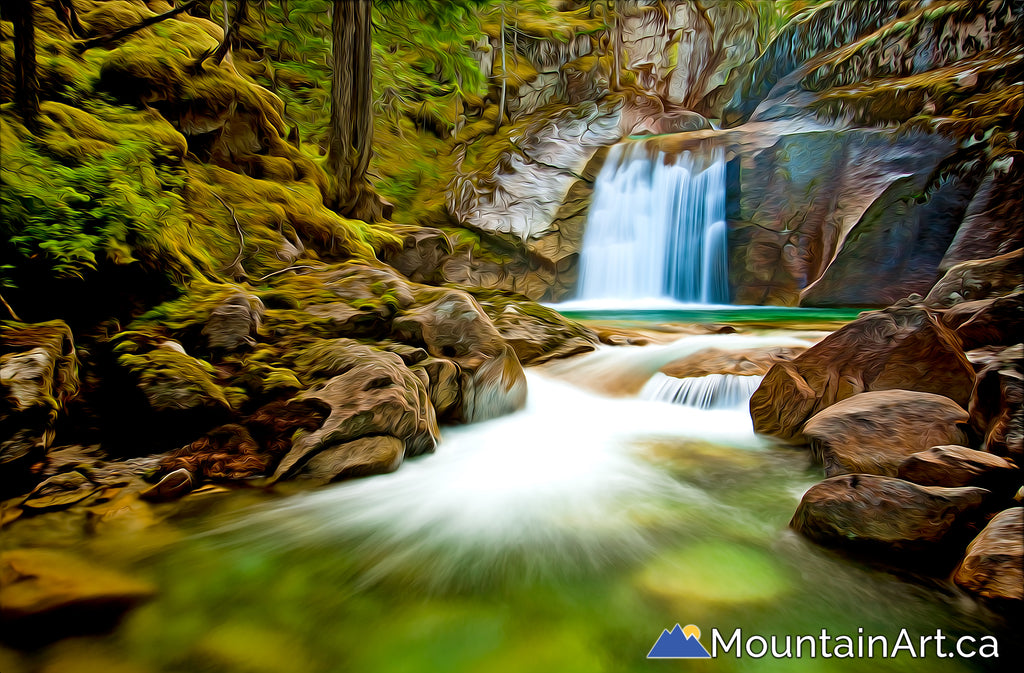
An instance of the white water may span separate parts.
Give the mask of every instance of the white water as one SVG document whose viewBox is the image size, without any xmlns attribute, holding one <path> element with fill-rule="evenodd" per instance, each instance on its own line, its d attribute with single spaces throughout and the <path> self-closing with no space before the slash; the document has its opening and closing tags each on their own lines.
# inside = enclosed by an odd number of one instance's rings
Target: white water
<svg viewBox="0 0 1024 673">
<path fill-rule="evenodd" d="M 707 304 L 727 304 L 729 300 L 727 273 L 727 234 L 725 220 L 725 163 L 723 150 L 715 147 L 708 158 L 697 157 L 686 151 L 670 162 L 662 151 L 652 158 L 643 142 L 626 142 L 613 146 L 596 182 L 581 253 L 579 286 L 576 299 L 580 301 L 607 300 L 654 302 L 674 301 Z"/>
<path fill-rule="evenodd" d="M 697 487 L 674 480 L 649 454 L 651 445 L 667 442 L 678 451 L 690 440 L 748 451 L 762 448 L 746 409 L 706 410 L 634 398 L 617 399 L 595 394 L 536 370 L 528 370 L 528 404 L 520 412 L 486 422 L 445 428 L 437 453 L 406 462 L 397 472 L 345 483 L 279 501 L 223 528 L 275 545 L 343 543 L 377 559 L 363 577 L 368 581 L 399 573 L 429 577 L 432 582 L 480 581 L 481 575 L 499 574 L 518 562 L 530 573 L 547 569 L 612 564 L 617 557 L 644 555 L 659 527 L 672 525 L 672 506 L 687 502 L 701 511 L 730 509 Z M 790 338 L 721 335 L 686 337 L 665 346 L 611 349 L 573 360 L 581 370 L 602 377 L 635 370 L 652 372 L 665 361 L 710 346 L 735 349 L 800 341 Z"/>
<path fill-rule="evenodd" d="M 644 386 L 640 393 L 642 399 L 667 402 L 703 409 L 745 409 L 752 395 L 762 380 L 761 376 L 714 374 L 697 377 L 672 377 L 659 372 L 653 375 Z"/>
</svg>

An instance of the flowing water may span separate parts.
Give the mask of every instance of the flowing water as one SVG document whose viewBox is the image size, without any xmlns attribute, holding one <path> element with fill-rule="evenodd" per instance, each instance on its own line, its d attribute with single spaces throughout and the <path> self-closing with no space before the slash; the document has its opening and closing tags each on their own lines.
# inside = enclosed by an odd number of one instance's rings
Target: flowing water
<svg viewBox="0 0 1024 673">
<path fill-rule="evenodd" d="M 762 380 L 762 376 L 748 375 L 713 374 L 704 376 L 679 378 L 658 372 L 653 375 L 644 386 L 639 396 L 643 399 L 674 403 L 706 410 L 744 408 Z"/>
<path fill-rule="evenodd" d="M 528 374 L 529 396 L 526 408 L 510 416 L 469 426 L 445 428 L 436 454 L 410 460 L 395 473 L 282 496 L 254 490 L 196 498 L 195 506 L 148 527 L 97 535 L 86 552 L 151 580 L 160 588 L 156 599 L 132 612 L 112 635 L 63 641 L 36 656 L 36 662 L 58 671 L 247 672 L 618 672 L 667 670 L 755 671 L 966 671 L 986 668 L 982 659 L 913 659 L 905 653 L 893 660 L 779 660 L 724 655 L 713 661 L 657 661 L 644 659 L 661 632 L 677 623 L 702 627 L 706 647 L 713 626 L 728 636 L 737 627 L 747 634 L 858 634 L 885 634 L 894 642 L 901 627 L 916 637 L 942 628 L 948 635 L 998 633 L 1006 654 L 1014 646 L 1007 625 L 945 581 L 900 577 L 816 547 L 788 530 L 787 523 L 803 491 L 822 476 L 803 451 L 774 446 L 756 437 L 744 408 L 704 410 L 631 396 L 613 398 L 585 390 L 580 383 L 653 372 L 667 360 L 704 347 L 732 348 L 793 343 L 792 337 L 693 336 L 665 346 L 607 349 Z"/>
<path fill-rule="evenodd" d="M 688 151 L 671 158 L 640 141 L 628 141 L 613 146 L 596 181 L 580 258 L 579 300 L 643 300 L 662 299 L 709 304 L 727 304 L 729 300 L 727 254 L 725 157 L 722 148 L 710 149 L 706 155 L 696 155 Z"/>
</svg>

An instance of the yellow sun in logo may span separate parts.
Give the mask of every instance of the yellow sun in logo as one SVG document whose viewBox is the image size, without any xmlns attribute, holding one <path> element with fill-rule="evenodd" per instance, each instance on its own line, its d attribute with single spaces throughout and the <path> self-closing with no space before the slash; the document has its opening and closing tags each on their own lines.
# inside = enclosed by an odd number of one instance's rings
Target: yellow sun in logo
<svg viewBox="0 0 1024 673">
<path fill-rule="evenodd" d="M 688 638 L 692 636 L 693 637 L 699 640 L 701 633 L 700 629 L 696 625 L 690 624 L 683 628 L 683 634 Z"/>
</svg>

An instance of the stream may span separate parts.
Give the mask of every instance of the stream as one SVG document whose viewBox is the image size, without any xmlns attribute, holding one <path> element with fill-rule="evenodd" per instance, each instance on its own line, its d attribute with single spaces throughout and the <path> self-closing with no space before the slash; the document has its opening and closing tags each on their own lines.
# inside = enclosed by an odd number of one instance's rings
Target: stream
<svg viewBox="0 0 1024 673">
<path fill-rule="evenodd" d="M 884 634 L 894 642 L 901 627 L 913 634 L 1000 634 L 1009 654 L 1009 626 L 947 582 L 877 569 L 808 543 L 786 527 L 802 493 L 822 476 L 803 450 L 777 446 L 755 436 L 744 404 L 708 411 L 629 395 L 614 397 L 592 392 L 586 384 L 622 376 L 646 380 L 665 362 L 706 347 L 731 348 L 802 343 L 805 334 L 777 330 L 755 334 L 687 336 L 665 345 L 609 348 L 528 372 L 528 406 L 513 415 L 469 426 L 446 427 L 437 453 L 409 461 L 394 473 L 281 495 L 255 489 L 193 497 L 194 505 L 150 526 L 94 537 L 86 552 L 151 580 L 160 588 L 156 599 L 134 610 L 111 635 L 63 640 L 38 655 L 50 671 L 377 672 L 453 671 L 622 672 L 674 668 L 722 671 L 864 671 L 865 660 L 830 658 L 782 660 L 721 653 L 717 660 L 657 661 L 645 658 L 658 636 L 677 623 L 702 627 L 707 648 L 713 626 L 725 634 L 818 634 L 826 625 L 832 634 Z M 998 660 L 915 658 L 904 652 L 896 658 L 872 660 L 871 671 L 999 671 Z"/>
</svg>

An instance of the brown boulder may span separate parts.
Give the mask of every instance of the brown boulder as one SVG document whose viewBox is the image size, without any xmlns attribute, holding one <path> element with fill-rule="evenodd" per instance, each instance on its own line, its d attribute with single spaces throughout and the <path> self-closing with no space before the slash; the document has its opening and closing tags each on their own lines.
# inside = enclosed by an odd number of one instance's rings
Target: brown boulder
<svg viewBox="0 0 1024 673">
<path fill-rule="evenodd" d="M 517 410 L 525 404 L 526 392 L 525 374 L 515 352 L 510 348 L 478 302 L 469 294 L 461 290 L 424 288 L 417 294 L 418 305 L 409 309 L 393 320 L 392 327 L 396 338 L 407 343 L 422 344 L 432 356 L 454 361 L 462 371 L 462 404 L 454 419 L 469 422 L 485 420 Z"/>
<path fill-rule="evenodd" d="M 997 492 L 1005 491 L 1012 493 L 1016 488 L 1015 482 L 1019 477 L 1019 471 L 1013 463 L 993 454 L 975 450 L 962 446 L 951 445 L 947 446 L 935 446 L 925 451 L 911 454 L 898 466 L 898 477 L 920 484 L 949 487 L 978 486 Z"/>
<path fill-rule="evenodd" d="M 901 390 L 891 390 L 862 393 L 837 403 L 812 417 L 803 428 L 803 434 L 809 439 L 812 452 L 824 465 L 827 476 L 856 473 L 896 476 L 900 465 L 907 456 L 937 445 L 965 443 L 966 438 L 960 425 L 967 421 L 968 413 L 952 401 L 940 395 Z"/>
<path fill-rule="evenodd" d="M 325 408 L 329 413 L 321 427 L 311 433 L 298 435 L 276 469 L 275 478 L 291 477 L 308 461 L 320 452 L 351 444 L 356 440 L 367 436 L 395 438 L 403 443 L 402 455 L 398 458 L 378 452 L 380 460 L 371 465 L 360 462 L 362 474 L 387 472 L 396 468 L 404 456 L 413 456 L 433 450 L 439 437 L 434 411 L 423 382 L 408 369 L 398 355 L 352 342 L 340 345 L 349 351 L 347 361 L 335 363 L 337 373 L 327 381 L 297 395 L 288 405 Z M 341 460 L 336 451 L 331 460 L 337 465 Z M 349 448 L 365 454 L 361 445 Z"/>
<path fill-rule="evenodd" d="M 955 583 L 971 592 L 987 598 L 1024 600 L 1024 574 L 1021 569 L 1024 558 L 1024 508 L 1016 507 L 999 512 L 968 546 L 964 559 L 956 569 L 953 576 Z"/>
<path fill-rule="evenodd" d="M 1006 349 L 980 372 L 968 406 L 971 427 L 982 440 L 984 450 L 1003 456 L 1009 456 L 1019 463 L 1024 457 L 1024 376 L 1016 359 L 1019 349 Z"/>
<path fill-rule="evenodd" d="M 852 474 L 829 478 L 811 487 L 804 495 L 790 523 L 791 527 L 811 539 L 826 545 L 881 545 L 896 551 L 917 551 L 933 547 L 962 531 L 978 510 L 989 493 L 977 487 L 949 488 L 920 486 L 900 479 L 874 475 Z"/>
<path fill-rule="evenodd" d="M 399 271 L 413 282 L 422 283 L 432 283 L 441 280 L 441 271 L 444 262 L 453 252 L 452 243 L 443 231 L 428 227 L 398 226 L 392 231 L 402 237 L 402 246 L 400 250 L 386 253 L 382 260 Z"/>
<path fill-rule="evenodd" d="M 968 404 L 974 381 L 974 370 L 962 351 L 956 335 L 939 320 L 936 313 L 922 307 L 891 308 L 863 314 L 789 362 L 774 364 L 749 402 L 755 432 L 789 440 L 798 440 L 803 426 L 807 419 L 837 402 L 863 392 L 898 389 L 941 394 L 964 406 Z"/>
<path fill-rule="evenodd" d="M 320 484 L 325 484 L 342 479 L 391 472 L 399 467 L 405 454 L 404 440 L 391 436 L 367 436 L 326 449 L 316 454 L 303 465 L 296 477 Z"/>
<path fill-rule="evenodd" d="M 973 301 L 995 297 L 1019 290 L 1024 284 L 1024 276 L 1021 271 L 1024 260 L 1024 249 L 1019 249 L 1014 251 L 988 259 L 965 261 L 952 266 L 940 280 L 933 286 L 924 300 L 925 305 L 940 307 L 950 307 L 964 301 Z"/>
<path fill-rule="evenodd" d="M 254 338 L 260 326 L 264 313 L 264 306 L 261 300 L 257 297 L 240 293 L 235 293 L 213 308 L 201 332 L 206 340 L 206 347 L 212 350 L 231 352 L 256 344 Z"/>
<path fill-rule="evenodd" d="M 461 386 L 461 370 L 453 361 L 441 358 L 428 357 L 411 366 L 411 371 L 421 377 L 426 387 L 432 404 L 439 422 L 454 420 L 461 408 L 462 393 Z"/>
<path fill-rule="evenodd" d="M 736 351 L 710 348 L 674 361 L 662 367 L 660 371 L 666 375 L 681 378 L 705 376 L 712 374 L 763 375 L 776 363 L 790 361 L 805 351 L 807 347 L 767 347 Z"/>
<path fill-rule="evenodd" d="M 1018 292 L 1013 294 L 995 298 L 960 303 L 944 312 L 942 316 L 943 322 L 955 331 L 961 341 L 963 349 L 967 351 L 986 346 L 1008 346 L 1019 342 L 1024 331 L 1024 293 Z"/>
</svg>

